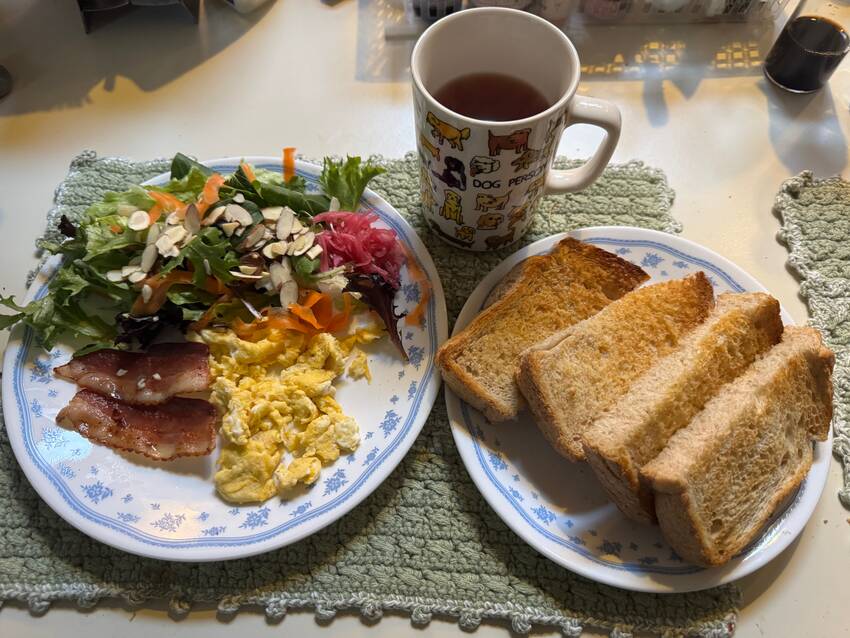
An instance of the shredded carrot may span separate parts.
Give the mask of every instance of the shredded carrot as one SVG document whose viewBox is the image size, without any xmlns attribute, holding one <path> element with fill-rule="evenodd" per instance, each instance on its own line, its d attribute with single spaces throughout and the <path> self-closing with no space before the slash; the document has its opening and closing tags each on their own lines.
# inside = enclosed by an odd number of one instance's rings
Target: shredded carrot
<svg viewBox="0 0 850 638">
<path fill-rule="evenodd" d="M 268 308 L 263 310 L 263 316 L 249 323 L 236 319 L 230 326 L 241 339 L 254 340 L 264 331 L 274 329 L 285 331 L 293 331 L 308 335 L 320 332 L 338 332 L 347 326 L 350 320 L 352 305 L 349 293 L 343 293 L 343 310 L 335 313 L 332 296 L 316 291 L 303 291 L 300 303 L 290 305 L 287 310 L 279 308 Z"/>
<path fill-rule="evenodd" d="M 161 216 L 163 211 L 161 206 L 157 203 L 148 211 L 149 223 L 152 224 L 156 222 Z"/>
<path fill-rule="evenodd" d="M 332 317 L 326 324 L 326 330 L 332 333 L 340 331 L 348 325 L 351 317 L 351 308 L 352 310 L 351 295 L 348 293 L 343 293 L 343 310 Z"/>
<path fill-rule="evenodd" d="M 318 330 L 323 330 L 329 332 L 335 332 L 340 330 L 348 324 L 350 318 L 351 302 L 348 294 L 343 294 L 344 304 L 342 312 L 335 314 L 333 300 L 330 295 L 312 290 L 305 293 L 300 303 L 289 305 L 289 311 L 303 322 Z"/>
<path fill-rule="evenodd" d="M 207 179 L 202 192 L 202 201 L 208 205 L 216 202 L 219 198 L 219 190 L 226 180 L 220 173 L 214 173 Z"/>
<path fill-rule="evenodd" d="M 311 326 L 302 322 L 297 318 L 287 314 L 274 313 L 270 315 L 259 318 L 249 323 L 246 323 L 238 317 L 230 326 L 240 338 L 246 340 L 256 340 L 261 333 L 267 330 L 275 329 L 284 331 L 288 330 L 310 335 L 316 332 Z"/>
<path fill-rule="evenodd" d="M 123 231 L 121 226 L 117 224 L 114 224 L 110 226 L 110 229 L 113 234 L 119 234 Z"/>
<path fill-rule="evenodd" d="M 291 181 L 295 174 L 295 157 L 296 147 L 287 147 L 283 149 L 283 177 L 285 182 Z"/>
<path fill-rule="evenodd" d="M 188 271 L 172 271 L 164 275 L 153 275 L 140 282 L 140 288 L 147 284 L 152 290 L 151 296 L 146 303 L 140 294 L 136 299 L 131 309 L 131 314 L 142 316 L 151 315 L 157 312 L 165 302 L 167 293 L 172 285 L 192 283 L 194 274 Z M 227 292 L 227 287 L 214 277 L 206 277 L 203 288 L 208 292 L 221 295 Z"/>
<path fill-rule="evenodd" d="M 418 283 L 421 290 L 420 299 L 416 307 L 405 316 L 405 325 L 417 326 L 422 325 L 424 318 L 424 314 L 431 296 L 431 286 L 426 275 L 422 270 L 407 246 L 403 242 L 398 242 L 406 254 L 406 262 L 411 278 L 414 282 Z"/>
<path fill-rule="evenodd" d="M 175 211 L 184 206 L 183 202 L 171 194 L 157 191 L 148 191 L 148 196 L 155 201 L 155 203 L 160 205 L 163 210 L 170 212 Z"/>
<path fill-rule="evenodd" d="M 257 179 L 250 165 L 244 162 L 243 161 L 240 165 L 243 172 L 250 182 L 253 182 Z"/>
<path fill-rule="evenodd" d="M 189 325 L 189 329 L 197 331 L 206 328 L 215 316 L 216 307 L 222 303 L 228 301 L 232 298 L 231 292 L 227 292 L 222 295 L 210 306 L 198 320 Z"/>
</svg>

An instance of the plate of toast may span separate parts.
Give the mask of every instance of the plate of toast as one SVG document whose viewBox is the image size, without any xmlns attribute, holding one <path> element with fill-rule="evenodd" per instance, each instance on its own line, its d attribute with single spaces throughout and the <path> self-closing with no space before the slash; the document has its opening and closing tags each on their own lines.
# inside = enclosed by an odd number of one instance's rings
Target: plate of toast
<svg viewBox="0 0 850 638">
<path fill-rule="evenodd" d="M 556 563 L 596 581 L 641 592 L 683 592 L 708 588 L 746 576 L 776 556 L 798 536 L 812 513 L 825 485 L 831 446 L 833 353 L 824 346 L 816 329 L 799 326 L 759 282 L 725 258 L 693 242 L 658 231 L 625 227 L 594 227 L 550 237 L 518 250 L 483 279 L 460 312 L 452 337 L 438 350 L 437 361 L 447 386 L 446 403 L 455 441 L 472 480 L 495 511 L 523 540 Z"/>
</svg>

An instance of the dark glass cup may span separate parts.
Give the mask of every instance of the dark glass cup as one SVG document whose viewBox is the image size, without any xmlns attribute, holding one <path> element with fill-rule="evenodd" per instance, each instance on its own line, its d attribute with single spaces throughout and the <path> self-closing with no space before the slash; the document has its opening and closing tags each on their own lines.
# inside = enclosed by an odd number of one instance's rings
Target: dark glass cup
<svg viewBox="0 0 850 638">
<path fill-rule="evenodd" d="M 822 88 L 850 49 L 850 36 L 844 26 L 848 18 L 837 10 L 841 7 L 830 0 L 801 0 L 781 32 L 766 58 L 764 65 L 764 72 L 767 78 L 781 88 L 798 93 L 809 93 Z"/>
</svg>

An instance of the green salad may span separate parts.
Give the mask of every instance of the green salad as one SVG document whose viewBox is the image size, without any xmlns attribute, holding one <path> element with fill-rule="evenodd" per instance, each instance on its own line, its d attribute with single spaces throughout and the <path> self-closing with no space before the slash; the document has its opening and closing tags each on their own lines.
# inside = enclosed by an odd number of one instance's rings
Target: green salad
<svg viewBox="0 0 850 638">
<path fill-rule="evenodd" d="M 61 266 L 49 282 L 47 295 L 22 307 L 11 297 L 0 297 L 0 303 L 13 313 L 0 315 L 0 329 L 22 322 L 30 327 L 48 350 L 61 338 L 80 338 L 88 344 L 85 351 L 117 345 L 148 345 L 164 325 L 193 328 L 256 320 L 277 309 L 285 313 L 311 290 L 338 301 L 343 292 L 353 292 L 358 302 L 370 305 L 383 317 L 394 343 L 398 343 L 392 297 L 399 288 L 399 272 L 407 255 L 393 231 L 372 226 L 377 216 L 357 209 L 366 184 L 383 169 L 354 156 L 340 161 L 325 158 L 318 193 L 307 193 L 305 180 L 294 173 L 294 159 L 290 151 L 281 172 L 258 169 L 243 162 L 232 175 L 221 175 L 185 155 L 177 153 L 171 164 L 170 180 L 162 186 L 133 186 L 126 191 L 106 193 L 101 201 L 92 204 L 78 221 L 63 217 L 59 227 L 66 240 L 41 244 L 46 251 L 64 257 Z"/>
</svg>

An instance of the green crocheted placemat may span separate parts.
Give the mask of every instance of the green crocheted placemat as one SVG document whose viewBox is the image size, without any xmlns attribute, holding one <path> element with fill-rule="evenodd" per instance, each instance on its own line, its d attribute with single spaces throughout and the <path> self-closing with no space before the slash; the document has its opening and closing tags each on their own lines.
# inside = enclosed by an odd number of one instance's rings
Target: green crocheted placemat
<svg viewBox="0 0 850 638">
<path fill-rule="evenodd" d="M 732 636 L 739 593 L 734 585 L 680 596 L 632 593 L 591 582 L 560 567 L 538 554 L 508 529 L 483 500 L 469 478 L 452 441 L 442 392 L 423 430 L 406 458 L 377 491 L 340 521 L 302 541 L 267 555 L 219 564 L 167 563 L 135 557 L 89 539 L 62 521 L 35 494 L 15 463 L 4 428 L 0 428 L 0 600 L 24 601 L 36 612 L 46 611 L 53 600 L 68 600 L 87 607 L 106 597 L 119 597 L 139 606 L 152 599 L 167 599 L 175 612 L 187 612 L 196 602 L 215 605 L 226 614 L 248 605 L 261 606 L 270 617 L 282 617 L 289 609 L 310 608 L 323 620 L 341 610 L 354 610 L 371 619 L 390 609 L 407 613 L 415 624 L 427 623 L 433 615 L 455 618 L 463 629 L 473 629 L 484 619 L 503 619 L 518 633 L 528 632 L 534 624 L 555 627 L 568 636 L 579 636 L 584 626 L 598 627 L 622 638 L 637 630 L 667 635 Z M 661 172 L 636 162 L 610 168 L 594 186 L 579 194 L 545 200 L 525 243 L 574 227 L 614 224 L 637 225 L 675 233 L 680 227 L 668 213 L 674 196 Z M 402 160 L 381 160 L 389 170 L 372 185 L 419 231 L 440 270 L 452 322 L 479 279 L 517 246 L 492 254 L 465 253 L 445 244 L 425 229 L 419 214 L 418 163 L 411 153 Z M 74 217 L 105 190 L 119 190 L 168 169 L 165 161 L 136 163 L 84 154 L 74 160 L 68 178 L 57 191 L 49 225 L 62 213 Z M 398 543 L 400 537 L 418 541 Z"/>
<path fill-rule="evenodd" d="M 834 373 L 834 454 L 842 462 L 844 483 L 837 496 L 845 507 L 850 508 L 850 183 L 838 177 L 821 180 L 814 179 L 811 172 L 807 171 L 784 182 L 776 200 L 774 210 L 783 223 L 778 238 L 789 247 L 789 264 L 801 279 L 800 295 L 807 301 L 811 316 L 810 323 L 821 331 L 828 346 L 836 353 L 836 363 Z"/>
</svg>

